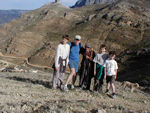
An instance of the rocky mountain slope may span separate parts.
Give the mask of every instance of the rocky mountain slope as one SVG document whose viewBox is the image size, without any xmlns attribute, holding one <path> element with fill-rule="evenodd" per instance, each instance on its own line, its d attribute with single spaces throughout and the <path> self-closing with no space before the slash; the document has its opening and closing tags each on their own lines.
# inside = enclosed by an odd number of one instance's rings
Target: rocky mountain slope
<svg viewBox="0 0 150 113">
<path fill-rule="evenodd" d="M 6 23 L 11 21 L 12 20 L 17 18 L 22 14 L 28 11 L 24 10 L 0 10 L 0 25 L 2 25 Z"/>
<path fill-rule="evenodd" d="M 110 4 L 116 2 L 118 0 L 78 0 L 74 6 L 72 6 L 73 8 L 78 7 L 86 6 L 89 5 L 100 4 L 104 4 L 105 3 Z"/>
<path fill-rule="evenodd" d="M 18 19 L 14 20 L 0 28 L 0 50 L 3 55 L 16 57 L 15 62 L 16 63 L 16 59 L 23 58 L 28 59 L 29 63 L 40 66 L 46 66 L 51 67 L 53 60 L 55 52 L 56 46 L 59 42 L 63 34 L 69 34 L 72 38 L 77 34 L 82 35 L 82 42 L 83 46 L 86 42 L 90 42 L 95 51 L 97 52 L 100 45 L 104 42 L 107 46 L 108 50 L 116 50 L 118 55 L 118 62 L 121 64 L 120 69 L 120 74 L 129 65 L 123 64 L 133 55 L 129 56 L 124 52 L 131 49 L 134 51 L 138 51 L 142 48 L 149 48 L 150 46 L 149 38 L 150 26 L 150 1 L 146 0 L 140 1 L 142 0 L 133 1 L 135 0 L 121 0 L 113 4 L 104 4 L 94 5 L 78 8 L 68 8 L 57 3 L 53 4 L 48 4 L 38 9 L 24 14 Z M 135 59 L 135 63 L 139 61 Z M 124 76 L 123 74 L 120 76 Z M 13 59 L 10 60 L 13 61 Z"/>
</svg>

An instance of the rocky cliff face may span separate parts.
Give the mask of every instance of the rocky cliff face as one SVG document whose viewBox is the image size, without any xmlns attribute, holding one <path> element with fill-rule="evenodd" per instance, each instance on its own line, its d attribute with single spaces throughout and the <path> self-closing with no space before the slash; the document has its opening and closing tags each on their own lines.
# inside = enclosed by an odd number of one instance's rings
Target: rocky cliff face
<svg viewBox="0 0 150 113">
<path fill-rule="evenodd" d="M 116 2 L 118 0 L 80 0 L 78 1 L 77 1 L 75 5 L 74 4 L 73 8 L 78 7 L 87 6 L 87 5 L 100 4 L 108 3 L 109 4 Z"/>
<path fill-rule="evenodd" d="M 0 28 L 0 48 L 1 52 L 5 55 L 10 55 L 18 57 L 24 57 L 29 58 L 30 63 L 39 65 L 43 66 L 47 66 L 51 67 L 53 60 L 55 52 L 56 46 L 60 41 L 63 34 L 69 34 L 72 39 L 77 34 L 82 35 L 82 42 L 83 46 L 86 42 L 90 42 L 95 51 L 97 52 L 99 47 L 103 43 L 107 45 L 108 50 L 116 50 L 118 55 L 127 50 L 132 48 L 136 50 L 143 48 L 149 48 L 150 44 L 149 40 L 150 40 L 149 34 L 150 30 L 150 1 L 146 0 L 140 1 L 142 0 L 133 1 L 135 0 L 123 0 L 112 4 L 106 4 L 92 5 L 84 7 L 78 8 L 73 8 L 75 9 L 65 7 L 58 3 L 52 4 L 48 4 L 36 10 L 23 14 L 20 18 L 9 23 Z M 122 64 L 126 61 L 128 57 L 123 57 L 117 61 Z M 124 70 L 127 66 L 126 64 L 123 67 Z"/>
</svg>

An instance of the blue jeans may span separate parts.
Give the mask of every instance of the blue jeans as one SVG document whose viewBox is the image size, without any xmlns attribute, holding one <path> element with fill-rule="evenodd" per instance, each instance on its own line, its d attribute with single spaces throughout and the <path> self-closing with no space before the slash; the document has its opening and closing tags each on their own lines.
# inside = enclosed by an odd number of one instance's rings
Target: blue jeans
<svg viewBox="0 0 150 113">
<path fill-rule="evenodd" d="M 71 69 L 74 68 L 76 73 L 77 71 L 78 73 L 79 63 L 78 61 L 74 61 L 70 60 L 68 64 L 69 64 L 69 68 Z"/>
</svg>

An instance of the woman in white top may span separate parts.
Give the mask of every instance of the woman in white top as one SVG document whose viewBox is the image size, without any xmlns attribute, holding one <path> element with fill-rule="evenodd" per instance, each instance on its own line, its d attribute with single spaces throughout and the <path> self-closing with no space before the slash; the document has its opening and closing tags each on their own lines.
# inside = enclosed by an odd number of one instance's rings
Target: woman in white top
<svg viewBox="0 0 150 113">
<path fill-rule="evenodd" d="M 64 74 L 66 69 L 66 65 L 67 65 L 69 60 L 68 59 L 69 57 L 70 47 L 68 43 L 69 37 L 68 35 L 64 35 L 62 38 L 62 40 L 60 44 L 58 46 L 56 50 L 55 58 L 55 62 L 53 66 L 54 70 L 53 79 L 53 88 L 55 89 L 59 87 L 60 88 L 63 82 L 64 78 Z"/>
</svg>

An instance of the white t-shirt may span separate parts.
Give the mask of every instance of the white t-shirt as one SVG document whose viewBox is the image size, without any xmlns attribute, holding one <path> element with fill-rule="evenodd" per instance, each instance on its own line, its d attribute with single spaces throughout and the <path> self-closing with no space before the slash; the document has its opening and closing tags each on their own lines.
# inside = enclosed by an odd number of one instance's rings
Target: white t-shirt
<svg viewBox="0 0 150 113">
<path fill-rule="evenodd" d="M 104 65 L 105 69 L 106 67 L 106 72 L 107 76 L 109 76 L 116 75 L 116 71 L 118 68 L 117 62 L 113 59 L 107 59 Z"/>
<path fill-rule="evenodd" d="M 55 67 L 59 67 L 59 62 L 58 64 L 59 60 L 59 57 L 63 58 L 61 59 L 66 59 L 67 57 L 67 65 L 69 61 L 69 58 L 70 48 L 69 44 L 59 44 L 56 50 L 55 59 Z"/>
</svg>

